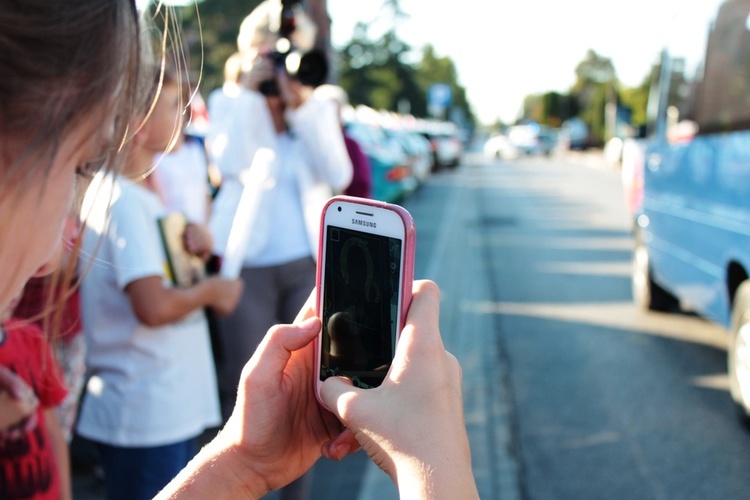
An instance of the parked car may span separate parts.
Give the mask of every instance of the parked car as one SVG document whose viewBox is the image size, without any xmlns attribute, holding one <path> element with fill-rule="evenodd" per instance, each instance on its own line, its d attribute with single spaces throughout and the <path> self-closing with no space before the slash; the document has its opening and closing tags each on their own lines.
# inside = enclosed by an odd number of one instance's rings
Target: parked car
<svg viewBox="0 0 750 500">
<path fill-rule="evenodd" d="M 513 145 L 505 134 L 496 134 L 488 138 L 483 147 L 483 152 L 486 157 L 493 158 L 511 159 L 519 157 L 519 150 Z"/>
<path fill-rule="evenodd" d="M 573 150 L 584 150 L 588 148 L 588 136 L 589 132 L 586 124 L 579 118 L 575 117 L 563 122 L 561 128 L 559 142 L 562 149 Z"/>
<path fill-rule="evenodd" d="M 657 101 L 648 103 L 653 113 L 653 132 L 647 140 L 644 157 L 642 202 L 637 202 L 633 275 L 634 300 L 643 308 L 671 311 L 686 308 L 727 329 L 727 361 L 730 392 L 738 414 L 746 423 L 750 418 L 750 146 L 750 77 L 745 69 L 750 65 L 746 20 L 750 14 L 750 0 L 684 3 L 671 24 L 677 31 L 669 36 L 661 63 L 661 71 L 650 94 Z"/>
<path fill-rule="evenodd" d="M 463 143 L 460 136 L 458 128 L 455 124 L 448 122 L 429 122 L 419 131 L 430 142 L 433 155 L 433 170 L 445 167 L 456 167 L 460 163 L 463 153 Z"/>
<path fill-rule="evenodd" d="M 400 146 L 389 138 L 383 129 L 378 125 L 357 121 L 350 121 L 345 123 L 346 130 L 360 145 L 370 161 L 372 174 L 372 198 L 388 202 L 397 202 L 416 188 L 416 181 L 411 172 L 406 154 Z"/>
<path fill-rule="evenodd" d="M 426 180 L 432 169 L 432 153 L 431 146 L 428 140 L 422 135 L 412 131 L 404 129 L 391 129 L 385 128 L 386 135 L 400 145 L 406 154 L 407 158 L 412 174 L 416 180 L 420 184 Z"/>
<path fill-rule="evenodd" d="M 553 133 L 547 128 L 535 122 L 528 122 L 515 125 L 508 128 L 507 133 L 507 137 L 510 144 L 519 154 L 534 155 L 550 155 L 555 146 L 555 138 Z"/>
<path fill-rule="evenodd" d="M 646 140 L 642 138 L 626 138 L 623 142 L 621 157 L 621 176 L 626 207 L 633 221 L 642 210 L 644 173 L 645 151 L 647 144 Z"/>
</svg>

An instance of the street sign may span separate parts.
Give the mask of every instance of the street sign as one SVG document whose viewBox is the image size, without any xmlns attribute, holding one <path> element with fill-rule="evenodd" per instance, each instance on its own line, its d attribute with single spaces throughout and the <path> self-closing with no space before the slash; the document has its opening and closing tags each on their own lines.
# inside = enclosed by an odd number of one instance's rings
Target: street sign
<svg viewBox="0 0 750 500">
<path fill-rule="evenodd" d="M 433 83 L 428 89 L 428 106 L 439 108 L 444 110 L 450 106 L 452 102 L 452 88 L 446 83 Z"/>
</svg>

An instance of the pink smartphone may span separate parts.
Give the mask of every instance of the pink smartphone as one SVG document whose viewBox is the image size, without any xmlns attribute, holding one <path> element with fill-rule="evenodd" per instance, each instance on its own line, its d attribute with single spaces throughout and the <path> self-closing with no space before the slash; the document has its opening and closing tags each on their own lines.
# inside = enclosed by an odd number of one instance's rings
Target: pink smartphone
<svg viewBox="0 0 750 500">
<path fill-rule="evenodd" d="M 316 342 L 315 371 L 314 382 L 316 395 L 322 404 L 319 391 L 320 383 L 330 376 L 348 377 L 356 387 L 371 388 L 380 386 L 390 367 L 411 300 L 414 268 L 415 228 L 411 215 L 403 208 L 397 205 L 366 199 L 338 196 L 328 202 L 322 212 L 317 271 L 317 289 L 316 312 L 323 322 Z"/>
</svg>

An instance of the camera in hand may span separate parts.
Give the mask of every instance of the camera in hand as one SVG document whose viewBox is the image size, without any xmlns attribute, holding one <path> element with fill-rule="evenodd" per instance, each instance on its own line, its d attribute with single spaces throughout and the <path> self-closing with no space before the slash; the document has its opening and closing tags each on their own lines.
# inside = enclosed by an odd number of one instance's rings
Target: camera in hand
<svg viewBox="0 0 750 500">
<path fill-rule="evenodd" d="M 258 90 L 263 96 L 271 96 L 275 97 L 280 95 L 280 90 L 277 79 L 273 78 L 274 79 L 268 79 L 260 82 Z"/>
</svg>

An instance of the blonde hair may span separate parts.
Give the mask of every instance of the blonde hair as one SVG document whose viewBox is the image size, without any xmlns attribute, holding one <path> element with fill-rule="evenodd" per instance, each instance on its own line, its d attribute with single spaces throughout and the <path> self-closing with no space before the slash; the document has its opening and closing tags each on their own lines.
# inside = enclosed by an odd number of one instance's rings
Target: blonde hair
<svg viewBox="0 0 750 500">
<path fill-rule="evenodd" d="M 242 54 L 240 52 L 236 52 L 231 55 L 227 59 L 224 66 L 224 77 L 225 81 L 237 83 L 241 74 L 243 58 Z"/>
</svg>

